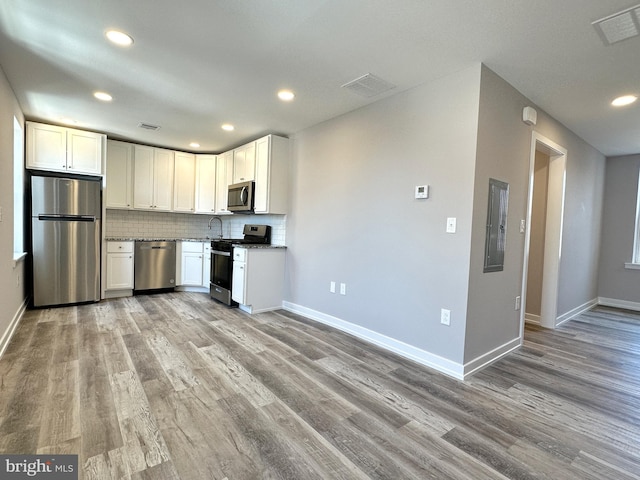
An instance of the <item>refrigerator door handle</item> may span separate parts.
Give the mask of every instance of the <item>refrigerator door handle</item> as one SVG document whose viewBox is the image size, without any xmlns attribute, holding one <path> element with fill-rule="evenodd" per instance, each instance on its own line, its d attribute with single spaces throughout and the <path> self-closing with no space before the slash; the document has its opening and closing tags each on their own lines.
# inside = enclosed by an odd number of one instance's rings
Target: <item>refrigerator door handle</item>
<svg viewBox="0 0 640 480">
<path fill-rule="evenodd" d="M 96 216 L 89 216 L 81 215 L 75 216 L 52 214 L 44 215 L 38 215 L 38 220 L 45 221 L 68 221 L 91 222 L 96 222 Z"/>
</svg>

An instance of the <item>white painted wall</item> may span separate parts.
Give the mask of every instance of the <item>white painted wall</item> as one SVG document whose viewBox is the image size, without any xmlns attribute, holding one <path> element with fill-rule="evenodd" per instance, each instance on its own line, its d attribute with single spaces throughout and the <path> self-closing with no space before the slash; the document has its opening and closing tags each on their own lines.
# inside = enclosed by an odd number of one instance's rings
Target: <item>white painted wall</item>
<svg viewBox="0 0 640 480">
<path fill-rule="evenodd" d="M 26 300 L 25 277 L 25 262 L 20 262 L 15 266 L 13 259 L 13 207 L 14 203 L 13 194 L 13 171 L 14 115 L 24 128 L 24 118 L 11 88 L 3 72 L 0 69 L 0 172 L 0 205 L 2 209 L 2 222 L 0 222 L 0 351 L 3 347 L 10 329 L 22 310 Z"/>
<path fill-rule="evenodd" d="M 385 99 L 358 110 L 302 131 L 293 137 L 292 209 L 287 221 L 287 301 L 356 325 L 458 364 L 462 363 L 469 268 L 469 252 L 480 77 L 480 64 L 455 74 Z M 414 200 L 414 186 L 430 184 L 430 199 Z M 347 284 L 347 295 L 329 293 L 330 281 Z M 445 234 L 446 217 L 457 217 L 457 234 Z M 451 309 L 451 326 L 440 325 L 440 308 Z"/>
</svg>

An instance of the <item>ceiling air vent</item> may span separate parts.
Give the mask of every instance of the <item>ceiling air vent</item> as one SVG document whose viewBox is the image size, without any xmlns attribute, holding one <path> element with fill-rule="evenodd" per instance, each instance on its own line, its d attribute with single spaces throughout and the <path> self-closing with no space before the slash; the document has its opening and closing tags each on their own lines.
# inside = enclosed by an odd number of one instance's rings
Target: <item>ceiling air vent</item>
<svg viewBox="0 0 640 480">
<path fill-rule="evenodd" d="M 640 35 L 640 4 L 630 8 L 593 22 L 592 24 L 596 29 L 606 46 Z"/>
<path fill-rule="evenodd" d="M 396 86 L 370 73 L 368 73 L 354 80 L 344 84 L 342 87 L 356 94 L 367 98 L 376 96 L 395 87 Z"/>
<path fill-rule="evenodd" d="M 160 129 L 161 127 L 159 126 L 146 123 L 139 123 L 138 126 L 139 127 L 147 130 L 156 131 Z"/>
</svg>

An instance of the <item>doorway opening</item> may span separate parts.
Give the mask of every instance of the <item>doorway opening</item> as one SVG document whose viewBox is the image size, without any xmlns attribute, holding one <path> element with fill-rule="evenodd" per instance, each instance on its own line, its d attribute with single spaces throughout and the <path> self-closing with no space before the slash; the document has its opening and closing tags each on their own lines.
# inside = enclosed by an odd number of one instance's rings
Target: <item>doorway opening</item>
<svg viewBox="0 0 640 480">
<path fill-rule="evenodd" d="M 532 137 L 530 157 L 529 188 L 527 211 L 527 222 L 528 228 L 526 233 L 524 263 L 520 336 L 523 338 L 525 320 L 538 324 L 546 328 L 555 328 L 557 319 L 558 286 L 561 251 L 566 174 L 566 149 L 534 131 Z"/>
</svg>

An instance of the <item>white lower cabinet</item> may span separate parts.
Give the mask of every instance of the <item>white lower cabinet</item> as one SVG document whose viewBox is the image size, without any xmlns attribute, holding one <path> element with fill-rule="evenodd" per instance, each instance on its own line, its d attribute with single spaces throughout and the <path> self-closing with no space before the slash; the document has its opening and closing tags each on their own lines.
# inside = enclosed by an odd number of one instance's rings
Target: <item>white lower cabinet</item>
<svg viewBox="0 0 640 480">
<path fill-rule="evenodd" d="M 204 242 L 182 241 L 178 243 L 177 260 L 178 264 L 176 269 L 178 274 L 177 282 L 177 286 L 188 287 L 209 287 L 210 258 L 211 254 L 210 245 Z"/>
<path fill-rule="evenodd" d="M 233 253 L 232 299 L 240 304 L 240 308 L 250 313 L 257 313 L 281 308 L 284 294 L 284 280 L 285 258 L 286 248 L 239 248 L 235 247 Z"/>
<path fill-rule="evenodd" d="M 106 291 L 123 290 L 133 290 L 134 284 L 134 242 L 130 241 L 107 241 L 106 268 Z"/>
<path fill-rule="evenodd" d="M 202 278 L 202 286 L 208 288 L 210 287 L 211 260 L 211 243 L 205 243 L 203 251 L 204 253 L 204 258 Z"/>
</svg>

